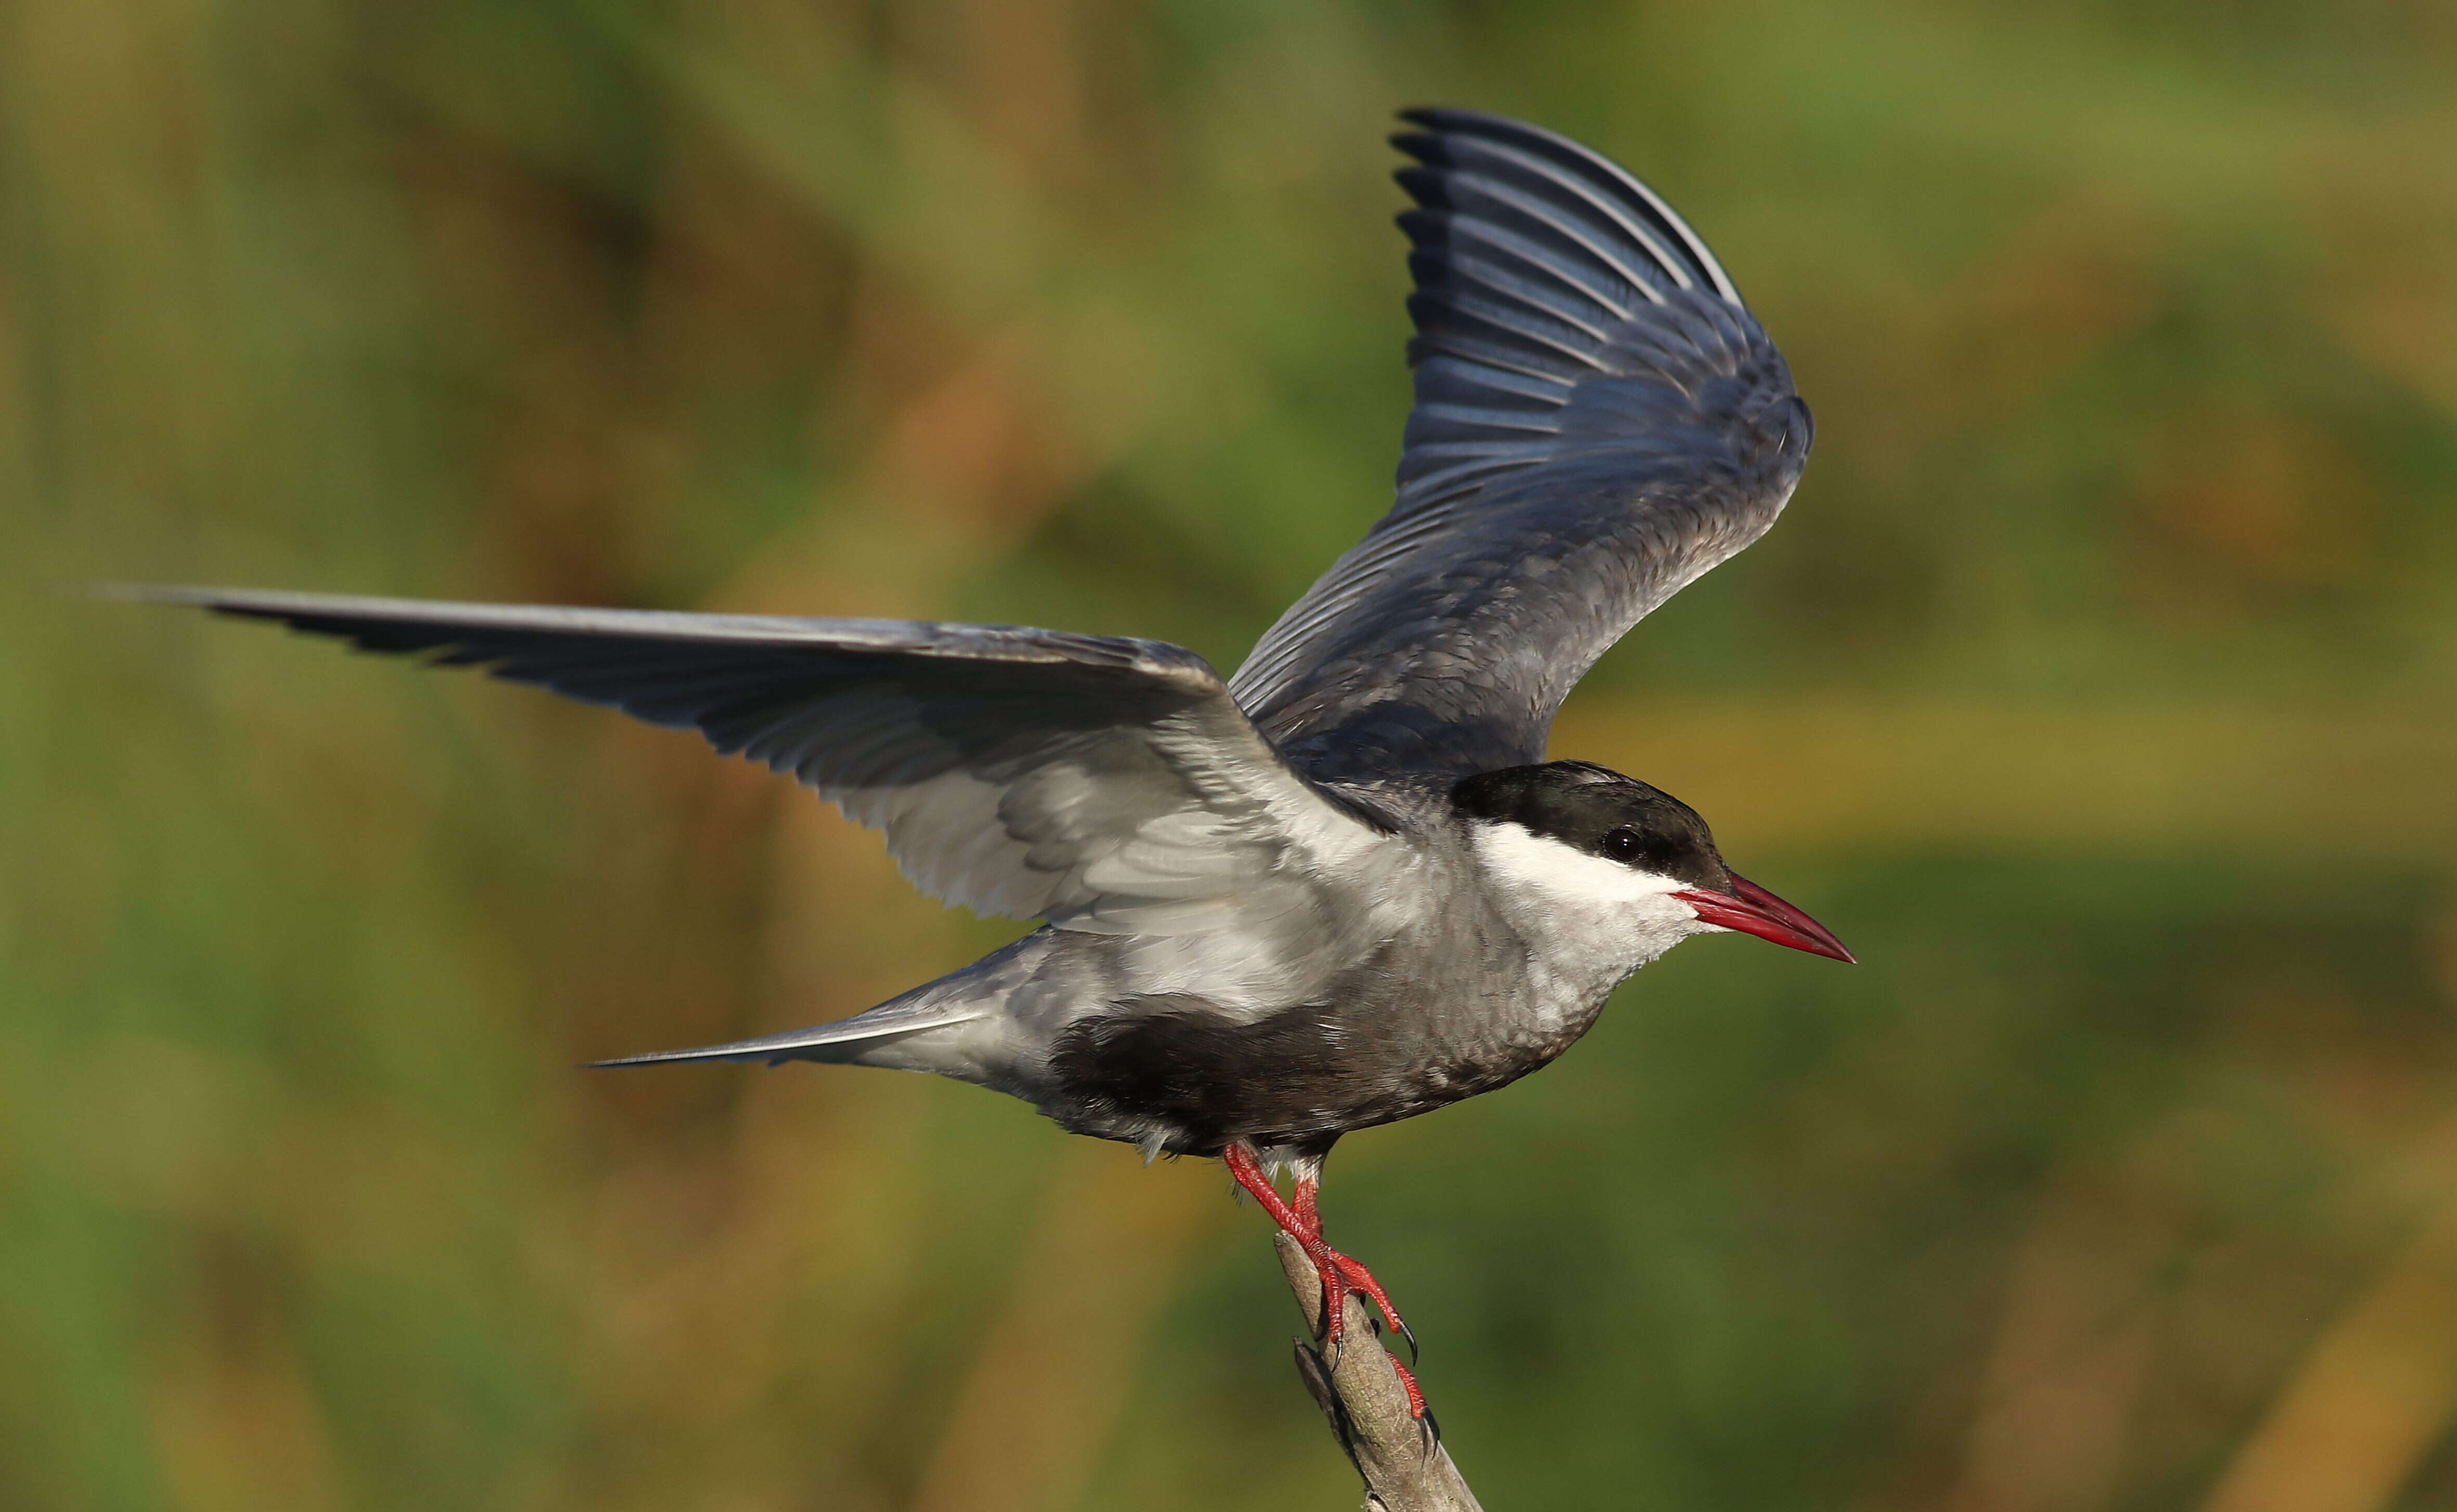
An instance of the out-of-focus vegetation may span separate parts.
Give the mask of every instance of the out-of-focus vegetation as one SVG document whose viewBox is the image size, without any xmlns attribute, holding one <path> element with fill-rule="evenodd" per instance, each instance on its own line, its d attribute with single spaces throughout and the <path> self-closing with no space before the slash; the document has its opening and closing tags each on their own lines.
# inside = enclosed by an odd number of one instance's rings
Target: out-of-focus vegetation
<svg viewBox="0 0 2457 1512">
<path fill-rule="evenodd" d="M 166 611 L 59 601 L 52 584 L 118 577 L 668 607 L 1004 619 L 1174 637 L 1224 665 L 1384 505 L 1407 393 L 1388 113 L 1428 99 L 1518 112 L 1593 142 L 1653 179 L 1714 242 L 1793 363 L 1822 424 L 1807 483 L 1775 533 L 1648 623 L 1572 703 L 1558 749 L 1645 776 L 1701 807 L 1737 863 L 1833 924 L 1867 963 L 1854 971 L 1740 940 L 1696 944 L 1641 977 L 1579 1050 L 1530 1083 L 1343 1146 L 1330 1188 L 1335 1229 L 1409 1307 L 1458 1460 L 1494 1507 L 2391 1512 L 2457 1501 L 2457 14 L 2440 3 L 1291 4 L 1279 0 L 607 1 L 20 0 L 0 28 L 0 1506 L 31 1509 L 1274 1509 L 1341 1506 L 1353 1488 L 1294 1382 L 1266 1226 L 1210 1166 L 1138 1164 L 953 1083 L 828 1068 L 581 1073 L 576 1062 L 850 1013 L 1002 937 L 910 893 L 869 838 L 779 779 L 609 714 Z"/>
</svg>

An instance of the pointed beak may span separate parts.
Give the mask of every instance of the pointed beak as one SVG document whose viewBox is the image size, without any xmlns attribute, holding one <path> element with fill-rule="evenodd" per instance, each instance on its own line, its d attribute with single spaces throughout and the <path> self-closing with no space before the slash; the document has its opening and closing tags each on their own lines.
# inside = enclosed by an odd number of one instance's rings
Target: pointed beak
<svg viewBox="0 0 2457 1512">
<path fill-rule="evenodd" d="M 1701 889 L 1684 890 L 1671 895 L 1691 906 L 1701 921 L 1724 928 L 1749 933 L 1779 944 L 1856 964 L 1854 958 L 1835 936 L 1809 916 L 1761 886 L 1732 872 L 1730 895 Z"/>
</svg>

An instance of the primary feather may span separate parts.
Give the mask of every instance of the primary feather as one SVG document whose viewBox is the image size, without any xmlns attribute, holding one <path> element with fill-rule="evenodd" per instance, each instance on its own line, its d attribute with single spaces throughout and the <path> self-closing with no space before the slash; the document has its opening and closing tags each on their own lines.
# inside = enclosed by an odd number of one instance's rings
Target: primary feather
<svg viewBox="0 0 2457 1512">
<path fill-rule="evenodd" d="M 1461 774 L 1540 760 L 1552 716 L 1581 674 L 1641 617 L 1769 528 L 1799 480 L 1812 425 L 1782 358 L 1704 246 L 1649 190 L 1600 155 L 1538 128 L 1464 111 L 1417 111 L 1408 117 L 1427 130 L 1394 139 L 1419 163 L 1397 176 L 1419 207 L 1400 218 L 1412 240 L 1414 396 L 1392 509 L 1264 634 L 1228 686 L 1296 769 L 1326 781 L 1427 769 Z"/>
<path fill-rule="evenodd" d="M 985 913 L 1041 919 L 1085 931 L 1167 935 L 1302 912 L 1309 880 L 1357 864 L 1384 837 L 1361 813 L 1291 772 L 1230 700 L 1216 673 L 1194 653 L 1166 643 L 1008 627 L 467 604 L 227 589 L 131 590 L 345 639 L 365 651 L 420 654 L 624 710 L 652 723 L 698 730 L 719 750 L 786 771 L 884 836 L 901 869 L 926 893 Z"/>
</svg>

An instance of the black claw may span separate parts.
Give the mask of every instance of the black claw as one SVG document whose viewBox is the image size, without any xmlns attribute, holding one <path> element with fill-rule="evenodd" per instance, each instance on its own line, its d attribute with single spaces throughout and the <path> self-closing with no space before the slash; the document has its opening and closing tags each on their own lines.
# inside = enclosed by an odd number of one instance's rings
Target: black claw
<svg viewBox="0 0 2457 1512">
<path fill-rule="evenodd" d="M 1413 1332 L 1403 1320 L 1394 1320 L 1393 1324 L 1410 1351 L 1410 1362 L 1413 1366 L 1420 1361 L 1420 1347 Z M 1379 1315 L 1369 1315 L 1368 1322 L 1378 1338 L 1386 1330 L 1384 1321 Z"/>
<path fill-rule="evenodd" d="M 1422 1457 L 1429 1461 L 1441 1443 L 1441 1432 L 1434 1413 L 1428 1403 L 1417 1419 L 1421 1440 Z"/>
</svg>

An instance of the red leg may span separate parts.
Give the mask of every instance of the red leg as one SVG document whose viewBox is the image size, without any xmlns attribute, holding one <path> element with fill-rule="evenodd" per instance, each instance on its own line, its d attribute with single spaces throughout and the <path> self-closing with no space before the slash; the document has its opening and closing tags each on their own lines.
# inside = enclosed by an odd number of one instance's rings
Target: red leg
<svg viewBox="0 0 2457 1512">
<path fill-rule="evenodd" d="M 1311 1220 L 1302 1219 L 1278 1193 L 1251 1148 L 1233 1142 L 1225 1148 L 1221 1156 L 1235 1180 L 1257 1200 L 1281 1228 L 1310 1250 L 1320 1241 L 1318 1216 Z"/>
<path fill-rule="evenodd" d="M 1419 1354 L 1417 1343 L 1380 1283 L 1362 1263 L 1322 1243 L 1322 1249 L 1338 1271 L 1347 1289 L 1367 1296 L 1380 1312 L 1392 1329 L 1407 1341 L 1413 1357 Z M 1294 1183 L 1294 1212 L 1320 1243 L 1323 1227 L 1318 1209 L 1319 1172 L 1298 1176 Z"/>
<path fill-rule="evenodd" d="M 1415 1354 L 1417 1344 L 1381 1285 L 1362 1264 L 1330 1247 L 1323 1237 L 1318 1206 L 1319 1176 L 1300 1176 L 1295 1183 L 1295 1206 L 1283 1199 L 1250 1148 L 1233 1142 L 1224 1150 L 1222 1158 L 1236 1181 L 1259 1202 L 1280 1227 L 1304 1248 L 1323 1283 L 1325 1309 L 1324 1342 L 1335 1360 L 1344 1329 L 1344 1302 L 1351 1293 L 1367 1296 Z M 1425 1418 L 1425 1399 L 1410 1370 L 1393 1359 L 1409 1398 L 1413 1417 Z"/>
</svg>

